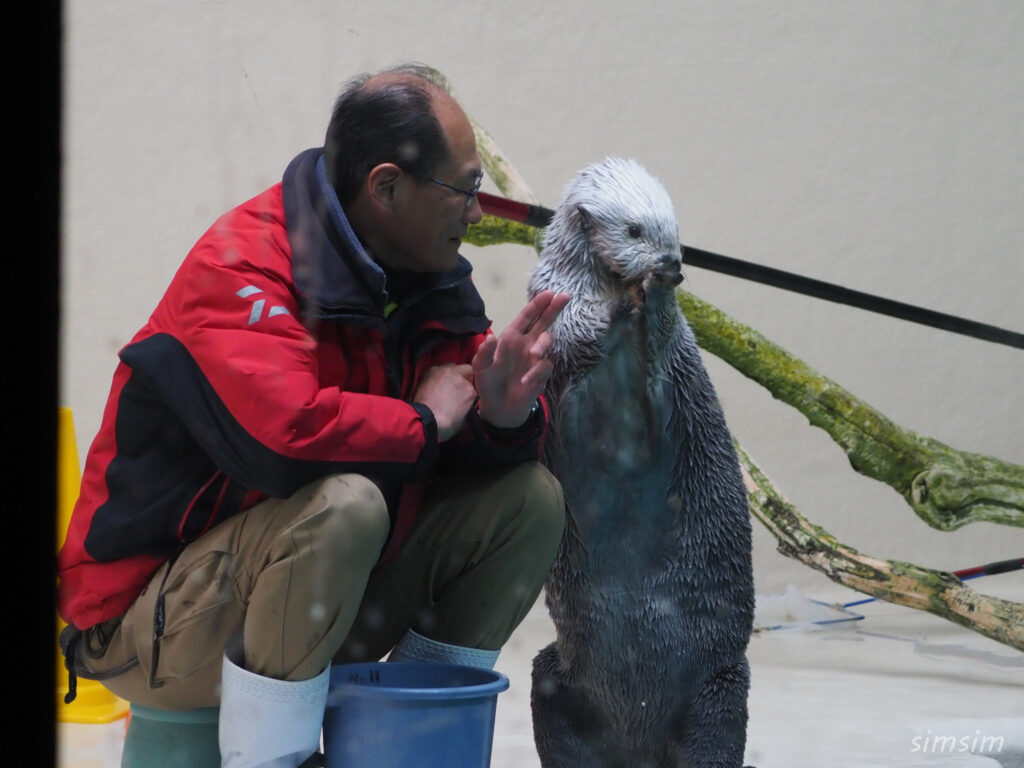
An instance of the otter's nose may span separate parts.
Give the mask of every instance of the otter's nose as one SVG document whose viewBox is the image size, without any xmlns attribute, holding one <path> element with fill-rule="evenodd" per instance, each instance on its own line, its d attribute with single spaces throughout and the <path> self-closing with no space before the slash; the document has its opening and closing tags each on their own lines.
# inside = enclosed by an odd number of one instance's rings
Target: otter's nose
<svg viewBox="0 0 1024 768">
<path fill-rule="evenodd" d="M 664 254 L 658 261 L 654 274 L 658 280 L 672 285 L 677 286 L 683 282 L 683 277 L 681 271 L 681 257 L 677 254 Z"/>
</svg>

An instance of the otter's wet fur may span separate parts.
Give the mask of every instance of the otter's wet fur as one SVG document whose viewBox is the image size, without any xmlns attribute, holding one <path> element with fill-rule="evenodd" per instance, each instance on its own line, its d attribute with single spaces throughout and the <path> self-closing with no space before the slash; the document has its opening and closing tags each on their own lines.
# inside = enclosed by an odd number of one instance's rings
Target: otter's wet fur
<svg viewBox="0 0 1024 768">
<path fill-rule="evenodd" d="M 573 297 L 552 328 L 554 372 L 545 389 L 552 415 L 544 460 L 562 483 L 568 512 L 566 531 L 546 585 L 546 602 L 557 632 L 557 640 L 540 652 L 533 664 L 532 709 L 536 744 L 543 768 L 740 767 L 744 756 L 749 675 L 745 652 L 751 634 L 754 602 L 750 523 L 746 495 L 730 434 L 690 329 L 675 300 L 675 288 L 682 279 L 677 224 L 671 201 L 663 186 L 634 161 L 611 158 L 586 168 L 570 183 L 546 233 L 543 251 L 529 282 L 530 297 L 547 288 Z"/>
</svg>

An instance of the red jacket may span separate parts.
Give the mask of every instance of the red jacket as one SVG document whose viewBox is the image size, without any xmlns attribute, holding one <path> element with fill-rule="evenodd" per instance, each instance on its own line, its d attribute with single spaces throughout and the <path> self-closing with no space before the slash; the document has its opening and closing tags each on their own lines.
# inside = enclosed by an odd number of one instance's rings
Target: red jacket
<svg viewBox="0 0 1024 768">
<path fill-rule="evenodd" d="M 87 456 L 80 493 L 58 561 L 60 614 L 81 630 L 125 612 L 162 562 L 219 522 L 269 496 L 287 497 L 307 482 L 332 473 L 357 472 L 373 478 L 383 490 L 392 518 L 392 533 L 381 560 L 393 558 L 414 519 L 427 479 L 449 467 L 472 469 L 537 458 L 547 416 L 523 439 L 510 443 L 491 440 L 473 410 L 461 435 L 441 446 L 430 409 L 409 402 L 425 369 L 441 363 L 468 363 L 491 325 L 464 259 L 449 273 L 423 276 L 394 309 L 390 307 L 385 275 L 361 248 L 323 174 L 319 150 L 307 150 L 290 163 L 282 182 L 224 215 L 197 241 L 148 322 L 122 350 L 101 425 Z"/>
</svg>

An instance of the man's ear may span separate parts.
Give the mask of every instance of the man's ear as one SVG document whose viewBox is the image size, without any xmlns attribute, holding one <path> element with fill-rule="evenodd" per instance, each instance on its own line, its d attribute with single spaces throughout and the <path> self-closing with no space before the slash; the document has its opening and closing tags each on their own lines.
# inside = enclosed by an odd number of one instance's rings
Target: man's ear
<svg viewBox="0 0 1024 768">
<path fill-rule="evenodd" d="M 370 170 L 367 177 L 366 188 L 370 201 L 377 205 L 390 207 L 394 203 L 397 193 L 397 184 L 403 173 L 402 169 L 392 163 L 381 163 Z"/>
</svg>

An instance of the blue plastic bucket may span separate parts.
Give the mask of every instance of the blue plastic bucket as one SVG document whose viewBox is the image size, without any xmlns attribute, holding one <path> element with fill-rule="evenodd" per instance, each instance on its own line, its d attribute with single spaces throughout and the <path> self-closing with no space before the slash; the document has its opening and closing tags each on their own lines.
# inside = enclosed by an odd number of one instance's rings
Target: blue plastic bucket
<svg viewBox="0 0 1024 768">
<path fill-rule="evenodd" d="M 331 684 L 324 721 L 324 751 L 327 768 L 487 768 L 490 764 L 497 696 L 509 686 L 508 678 L 498 672 L 471 667 L 437 664 L 375 662 L 334 666 L 331 671 Z"/>
</svg>

